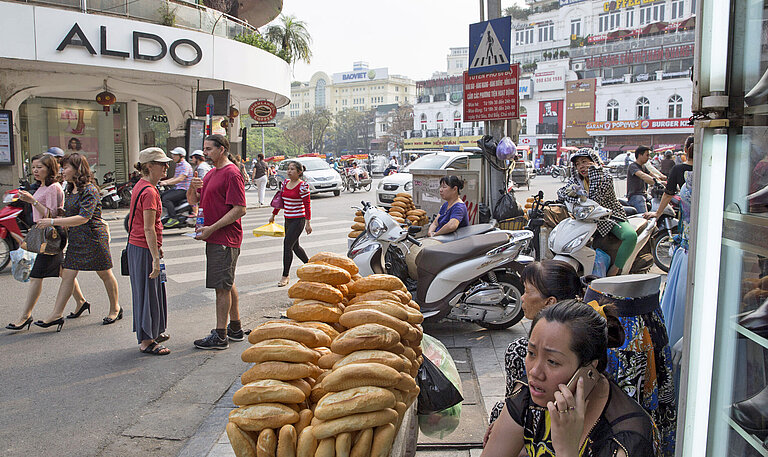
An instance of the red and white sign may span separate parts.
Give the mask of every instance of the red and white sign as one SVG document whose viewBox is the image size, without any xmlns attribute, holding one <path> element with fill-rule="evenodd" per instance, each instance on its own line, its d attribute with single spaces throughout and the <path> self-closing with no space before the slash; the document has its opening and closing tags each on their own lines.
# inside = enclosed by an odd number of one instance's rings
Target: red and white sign
<svg viewBox="0 0 768 457">
<path fill-rule="evenodd" d="M 588 122 L 585 129 L 591 134 L 602 134 L 613 131 L 633 131 L 652 130 L 675 129 L 690 129 L 692 132 L 694 127 L 689 125 L 689 119 L 685 118 L 678 118 L 676 119 L 658 119 L 636 120 L 620 121 Z"/>
<path fill-rule="evenodd" d="M 255 121 L 263 123 L 274 119 L 277 113 L 277 108 L 273 103 L 266 100 L 257 100 L 250 105 L 248 110 L 249 114 Z"/>
<path fill-rule="evenodd" d="M 536 71 L 534 74 L 534 91 L 537 92 L 557 90 L 562 90 L 565 86 L 565 67 L 557 67 L 549 69 Z"/>
<path fill-rule="evenodd" d="M 464 93 L 463 116 L 464 122 L 515 119 L 519 118 L 519 96 L 518 92 L 519 76 L 519 64 L 512 64 L 509 71 L 469 75 L 464 71 Z"/>
</svg>

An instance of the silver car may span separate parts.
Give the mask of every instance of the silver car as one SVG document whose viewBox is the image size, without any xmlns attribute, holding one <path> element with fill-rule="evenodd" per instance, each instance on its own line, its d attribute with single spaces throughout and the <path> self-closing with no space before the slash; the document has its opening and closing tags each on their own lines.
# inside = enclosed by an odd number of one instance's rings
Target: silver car
<svg viewBox="0 0 768 457">
<path fill-rule="evenodd" d="M 277 179 L 280 184 L 287 179 L 287 172 L 288 163 L 292 161 L 296 161 L 302 164 L 305 168 L 303 179 L 309 185 L 311 194 L 326 192 L 332 192 L 336 196 L 340 195 L 342 188 L 342 182 L 340 174 L 332 169 L 326 161 L 317 157 L 299 157 L 301 158 L 288 159 L 281 161 L 277 168 Z"/>
</svg>

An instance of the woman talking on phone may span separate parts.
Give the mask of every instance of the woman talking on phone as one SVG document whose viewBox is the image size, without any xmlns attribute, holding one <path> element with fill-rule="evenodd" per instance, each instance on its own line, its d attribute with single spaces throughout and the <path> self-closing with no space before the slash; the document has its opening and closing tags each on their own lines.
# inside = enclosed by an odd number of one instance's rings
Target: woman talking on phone
<svg viewBox="0 0 768 457">
<path fill-rule="evenodd" d="M 517 383 L 492 431 L 482 454 L 486 457 L 518 456 L 524 448 L 529 456 L 586 457 L 627 457 L 655 455 L 653 422 L 646 412 L 603 374 L 607 361 L 607 348 L 621 345 L 624 339 L 624 332 L 612 306 L 599 306 L 595 303 L 587 304 L 572 298 L 542 309 L 532 322 L 525 364 L 527 381 Z"/>
</svg>

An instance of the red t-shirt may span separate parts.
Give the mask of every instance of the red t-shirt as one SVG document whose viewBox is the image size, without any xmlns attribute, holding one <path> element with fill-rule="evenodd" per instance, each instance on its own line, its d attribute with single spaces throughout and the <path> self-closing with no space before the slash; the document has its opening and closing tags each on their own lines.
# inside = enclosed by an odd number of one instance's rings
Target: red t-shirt
<svg viewBox="0 0 768 457">
<path fill-rule="evenodd" d="M 155 230 L 157 238 L 158 247 L 162 246 L 162 233 L 163 227 L 161 221 L 162 205 L 160 196 L 158 191 L 151 183 L 144 179 L 140 179 L 133 188 L 130 208 L 130 215 L 129 226 L 130 230 L 129 243 L 139 247 L 149 248 L 144 232 L 144 210 L 155 210 Z M 148 188 L 142 192 L 137 201 L 136 197 L 143 188 Z"/>
<path fill-rule="evenodd" d="M 222 168 L 214 168 L 205 174 L 200 197 L 200 205 L 203 209 L 204 213 L 205 226 L 212 226 L 235 206 L 246 206 L 246 202 L 243 177 L 238 168 L 235 164 L 230 164 Z M 237 218 L 235 222 L 216 231 L 204 241 L 210 243 L 239 248 L 242 242 L 243 234 L 241 220 Z"/>
</svg>

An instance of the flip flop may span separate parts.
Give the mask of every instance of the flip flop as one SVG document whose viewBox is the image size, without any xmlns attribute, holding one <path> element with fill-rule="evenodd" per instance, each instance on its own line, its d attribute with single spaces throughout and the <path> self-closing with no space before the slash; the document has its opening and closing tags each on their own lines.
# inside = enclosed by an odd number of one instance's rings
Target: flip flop
<svg viewBox="0 0 768 457">
<path fill-rule="evenodd" d="M 161 333 L 155 340 L 156 343 L 161 343 L 170 339 L 170 336 L 166 333 Z"/>
<path fill-rule="evenodd" d="M 161 356 L 170 354 L 170 350 L 164 346 L 160 345 L 154 342 L 145 348 L 146 349 L 141 350 L 142 353 Z M 168 352 L 161 352 L 165 350 Z"/>
</svg>

